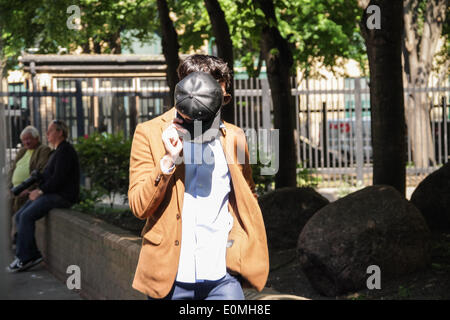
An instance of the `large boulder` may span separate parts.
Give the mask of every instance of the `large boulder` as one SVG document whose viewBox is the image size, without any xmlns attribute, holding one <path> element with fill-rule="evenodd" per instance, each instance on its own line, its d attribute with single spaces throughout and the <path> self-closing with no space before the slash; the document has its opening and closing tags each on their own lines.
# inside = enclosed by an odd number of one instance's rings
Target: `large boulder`
<svg viewBox="0 0 450 320">
<path fill-rule="evenodd" d="M 379 266 L 381 273 L 381 284 L 385 280 L 399 275 L 403 275 L 426 267 L 430 261 L 430 232 L 423 217 L 418 210 L 392 187 L 380 185 L 368 187 L 353 193 L 322 208 L 307 223 L 299 236 L 297 249 L 302 269 L 312 285 L 320 293 L 327 296 L 334 296 L 366 288 L 367 282 L 372 273 L 368 273 L 367 268 L 372 265 Z"/>
<path fill-rule="evenodd" d="M 450 232 L 450 163 L 447 163 L 442 167 L 429 175 L 419 184 L 413 193 L 410 201 L 420 210 L 432 232 Z"/>
<path fill-rule="evenodd" d="M 267 193 L 259 197 L 259 204 L 264 218 L 268 241 L 269 248 L 278 249 L 282 249 L 295 248 L 297 243 L 298 235 L 306 223 L 313 215 L 318 210 L 330 202 L 313 189 L 308 187 L 296 188 L 291 188 L 287 187 L 278 189 Z"/>
</svg>

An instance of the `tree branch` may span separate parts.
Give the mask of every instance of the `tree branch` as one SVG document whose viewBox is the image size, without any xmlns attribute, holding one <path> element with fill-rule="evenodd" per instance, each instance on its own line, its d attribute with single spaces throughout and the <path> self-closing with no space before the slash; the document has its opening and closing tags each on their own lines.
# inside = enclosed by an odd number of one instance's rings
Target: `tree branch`
<svg viewBox="0 0 450 320">
<path fill-rule="evenodd" d="M 404 45 L 407 51 L 412 52 L 417 47 L 418 43 L 417 35 L 418 27 L 417 21 L 418 1 L 416 0 L 404 0 L 404 24 L 405 38 Z"/>
<path fill-rule="evenodd" d="M 411 83 L 415 82 L 418 65 L 418 47 L 419 43 L 418 34 L 418 27 L 417 20 L 418 4 L 419 4 L 417 0 L 404 0 L 403 18 L 404 22 L 404 33 L 402 49 L 403 53 L 404 61 L 404 71 L 407 76 L 407 81 Z"/>
<path fill-rule="evenodd" d="M 436 51 L 437 45 L 442 33 L 443 24 L 445 20 L 446 8 L 448 4 L 448 0 L 439 0 L 435 1 L 427 1 L 427 8 L 424 20 L 423 35 L 422 33 L 419 55 L 419 60 L 424 66 L 427 74 L 431 72 L 433 58 Z"/>
<path fill-rule="evenodd" d="M 174 90 L 177 82 L 179 81 L 177 71 L 180 62 L 179 55 L 179 51 L 178 36 L 172 21 L 170 18 L 168 5 L 166 0 L 158 0 L 157 3 L 158 10 L 161 28 L 162 38 L 161 40 L 162 44 L 163 52 L 166 62 L 167 67 L 166 72 L 167 82 L 170 89 L 170 105 L 172 106 L 174 103 Z"/>
</svg>

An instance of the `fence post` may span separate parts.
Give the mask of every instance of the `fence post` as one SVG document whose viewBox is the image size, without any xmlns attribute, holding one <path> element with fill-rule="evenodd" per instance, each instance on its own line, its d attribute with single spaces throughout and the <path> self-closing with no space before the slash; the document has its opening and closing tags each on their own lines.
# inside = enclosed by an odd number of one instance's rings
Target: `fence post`
<svg viewBox="0 0 450 320">
<path fill-rule="evenodd" d="M 41 126 L 40 103 L 40 98 L 37 94 L 38 90 L 37 82 L 36 81 L 36 76 L 35 63 L 33 60 L 30 64 L 30 70 L 32 78 L 32 89 L 34 94 L 32 99 L 33 115 L 33 124 L 38 130 L 41 136 L 42 136 L 43 132 L 43 130 Z M 43 129 L 46 130 L 46 128 Z"/>
<path fill-rule="evenodd" d="M 444 136 L 443 134 L 444 142 L 444 165 L 449 160 L 448 149 L 448 136 L 447 138 L 448 131 L 447 122 L 448 124 L 447 113 L 446 97 L 445 94 L 442 98 L 441 96 L 442 101 L 442 105 L 443 111 L 442 116 L 443 114 L 443 128 Z"/>
<path fill-rule="evenodd" d="M 363 184 L 364 173 L 363 172 L 363 131 L 362 114 L 361 91 L 361 83 L 360 85 L 361 78 L 355 78 L 355 131 L 356 163 L 356 176 L 358 185 Z"/>
<path fill-rule="evenodd" d="M 271 99 L 269 83 L 267 78 L 262 78 L 261 81 L 262 103 L 262 117 L 263 115 L 262 124 L 264 129 L 270 129 L 272 128 L 271 119 Z"/>
<path fill-rule="evenodd" d="M 84 115 L 83 110 L 82 93 L 81 80 L 77 80 L 75 81 L 76 91 L 76 106 L 77 126 L 77 136 L 80 137 L 84 136 Z"/>
<path fill-rule="evenodd" d="M 6 138 L 2 138 L 0 141 L 0 210 L 1 214 L 0 217 L 0 263 L 2 267 L 7 264 L 7 254 L 9 241 L 8 240 L 10 225 L 9 220 L 10 214 L 7 205 L 7 197 L 5 192 L 7 184 L 6 178 L 7 174 L 6 169 L 7 169 L 6 160 Z M 0 136 L 6 137 L 6 121 L 4 97 L 0 95 Z M 8 293 L 11 288 L 6 276 L 6 272 L 0 272 L 0 299 L 6 299 Z M 0 92 L 4 91 L 3 90 L 2 63 L 1 48 L 0 49 Z M 5 91 L 7 91 L 7 87 Z"/>
<path fill-rule="evenodd" d="M 322 104 L 322 140 L 323 144 L 322 153 L 322 166 L 325 167 L 329 167 L 328 154 L 328 150 L 327 146 L 328 142 L 328 134 L 327 113 L 327 106 L 325 100 Z"/>
<path fill-rule="evenodd" d="M 134 132 L 136 128 L 137 124 L 137 95 L 130 95 L 129 98 L 129 138 L 133 138 Z"/>
</svg>

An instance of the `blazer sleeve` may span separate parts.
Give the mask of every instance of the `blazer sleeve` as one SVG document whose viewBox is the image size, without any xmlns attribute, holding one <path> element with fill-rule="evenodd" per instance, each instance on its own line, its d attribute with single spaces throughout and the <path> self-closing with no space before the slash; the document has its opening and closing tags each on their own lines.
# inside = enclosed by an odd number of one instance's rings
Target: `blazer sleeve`
<svg viewBox="0 0 450 320">
<path fill-rule="evenodd" d="M 236 133 L 235 140 L 235 144 L 237 144 L 237 148 L 235 147 L 238 151 L 240 150 L 244 150 L 245 157 L 244 159 L 244 163 L 241 168 L 242 168 L 242 173 L 255 199 L 258 199 L 258 196 L 256 192 L 256 187 L 252 175 L 252 168 L 251 168 L 249 152 L 248 145 L 244 131 L 240 127 Z"/>
<path fill-rule="evenodd" d="M 166 174 L 162 172 L 160 165 L 160 159 L 156 159 L 152 151 L 151 139 L 160 136 L 151 133 L 148 127 L 139 124 L 136 128 L 133 139 L 130 157 L 129 180 L 129 186 L 128 195 L 130 208 L 135 216 L 142 220 L 151 216 L 156 210 L 164 198 L 168 183 L 173 174 L 174 170 Z"/>
<path fill-rule="evenodd" d="M 250 164 L 249 157 L 248 146 L 246 142 L 245 147 L 245 163 L 243 167 L 243 174 L 252 192 L 255 199 L 258 199 L 258 196 L 256 192 L 256 188 L 252 175 L 252 169 Z"/>
<path fill-rule="evenodd" d="M 45 167 L 46 166 L 49 159 L 50 155 L 52 151 L 49 147 L 45 146 L 41 146 L 43 147 L 39 148 L 39 154 L 37 155 L 37 159 L 35 167 L 29 169 L 32 171 L 36 169 L 42 172 L 42 171 Z"/>
</svg>

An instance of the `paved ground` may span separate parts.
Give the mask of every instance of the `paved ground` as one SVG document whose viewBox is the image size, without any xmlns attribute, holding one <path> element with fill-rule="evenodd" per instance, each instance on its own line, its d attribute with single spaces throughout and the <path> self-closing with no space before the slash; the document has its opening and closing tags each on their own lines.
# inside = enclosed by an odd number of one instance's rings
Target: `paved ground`
<svg viewBox="0 0 450 320">
<path fill-rule="evenodd" d="M 45 268 L 45 264 L 41 263 L 33 268 L 23 272 L 15 273 L 9 273 L 5 271 L 6 265 L 1 267 L 0 272 L 3 273 L 1 278 L 3 283 L 0 285 L 5 289 L 6 287 L 6 293 L 3 299 L 10 300 L 81 300 L 81 297 L 75 292 L 68 289 L 66 284 L 57 279 Z M 12 255 L 8 254 L 1 260 L 5 261 L 7 257 L 11 258 L 7 261 L 12 261 Z"/>
<path fill-rule="evenodd" d="M 1 298 L 8 300 L 83 300 L 78 294 L 68 289 L 64 283 L 57 279 L 45 268 L 45 263 L 41 264 L 27 271 L 18 273 L 6 273 L 3 268 L 6 290 L 6 297 Z M 261 292 L 245 288 L 244 292 L 246 300 L 304 300 L 305 298 L 298 296 L 285 294 L 281 294 L 273 289 L 266 288 Z"/>
<path fill-rule="evenodd" d="M 44 263 L 42 263 L 24 272 L 14 273 L 9 273 L 5 271 L 5 265 L 1 270 L 0 280 L 2 289 L 6 289 L 6 294 L 0 298 L 7 300 L 83 300 L 76 292 L 69 290 L 65 284 L 53 276 L 46 268 Z M 298 296 L 282 294 L 270 288 L 266 288 L 261 292 L 257 292 L 256 290 L 246 289 L 244 291 L 245 298 L 248 300 L 303 300 L 304 298 Z M 9 254 L 1 260 L 5 261 L 8 257 L 12 262 L 12 255 Z"/>
<path fill-rule="evenodd" d="M 46 269 L 44 263 L 24 272 L 10 274 L 5 272 L 7 293 L 6 300 L 83 300 L 78 294 L 68 289 L 65 284 L 57 279 Z M 246 300 L 303 300 L 304 298 L 298 296 L 281 294 L 273 289 L 265 288 L 261 293 L 254 290 L 244 290 Z"/>
<path fill-rule="evenodd" d="M 9 290 L 6 299 L 17 300 L 81 300 L 80 296 L 76 293 L 70 290 L 60 281 L 50 274 L 43 264 L 42 264 L 28 271 L 7 275 L 7 282 L 9 279 Z"/>
</svg>

